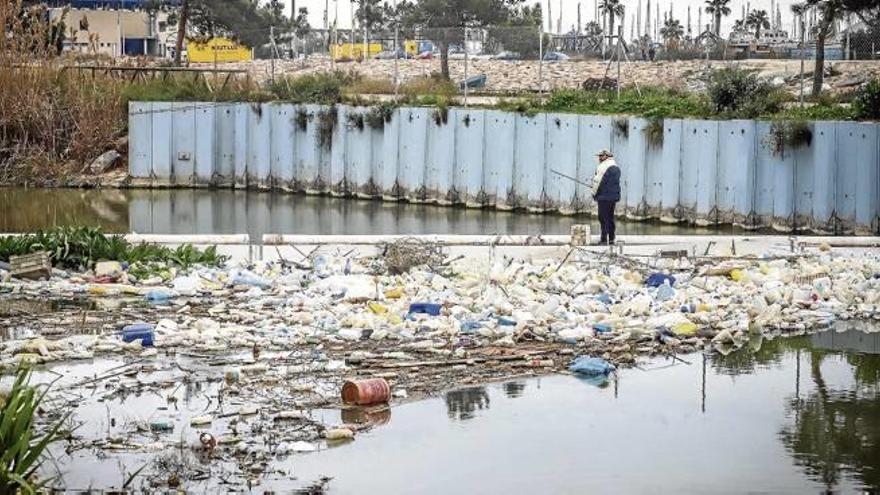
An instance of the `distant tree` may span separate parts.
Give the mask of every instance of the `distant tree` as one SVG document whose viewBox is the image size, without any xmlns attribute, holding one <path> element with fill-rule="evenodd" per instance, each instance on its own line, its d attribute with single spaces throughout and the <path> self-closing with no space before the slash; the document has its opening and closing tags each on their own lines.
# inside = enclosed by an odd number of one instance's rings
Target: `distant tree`
<svg viewBox="0 0 880 495">
<path fill-rule="evenodd" d="M 828 36 L 831 35 L 835 23 L 843 18 L 847 10 L 844 4 L 844 0 L 809 0 L 792 8 L 799 9 L 817 8 L 819 15 L 819 20 L 818 24 L 814 29 L 816 48 L 815 62 L 812 95 L 818 97 L 821 92 L 824 81 L 825 51 L 825 47 Z"/>
<path fill-rule="evenodd" d="M 608 33 L 613 36 L 617 33 L 614 29 L 615 21 L 616 16 L 622 18 L 625 12 L 625 7 L 621 2 L 621 0 L 601 0 L 599 4 L 599 11 L 608 16 Z"/>
<path fill-rule="evenodd" d="M 522 4 L 525 0 L 416 0 L 415 3 L 402 4 L 402 24 L 408 29 L 418 29 L 429 39 L 438 45 L 441 57 L 441 73 L 444 78 L 449 78 L 449 68 L 448 61 L 450 45 L 463 43 L 464 27 L 477 29 L 504 23 L 515 9 Z"/>
<path fill-rule="evenodd" d="M 708 14 L 713 15 L 715 35 L 720 38 L 720 33 L 722 17 L 730 16 L 731 10 L 729 6 L 731 0 L 705 0 L 706 5 L 705 10 Z"/>
<path fill-rule="evenodd" d="M 660 34 L 668 46 L 673 49 L 677 48 L 679 42 L 682 38 L 684 34 L 684 29 L 679 20 L 670 18 L 665 21 L 663 26 L 660 30 Z"/>
<path fill-rule="evenodd" d="M 293 21 L 293 25 L 294 31 L 297 37 L 301 39 L 305 38 L 311 31 L 311 27 L 308 20 L 308 10 L 305 6 L 298 9 L 297 17 Z"/>
<path fill-rule="evenodd" d="M 487 31 L 487 44 L 496 52 L 503 50 L 519 53 L 523 58 L 534 58 L 539 54 L 540 42 L 536 35 L 543 25 L 542 20 L 542 10 L 540 2 L 533 6 L 526 6 L 512 11 L 508 19 L 500 25 L 490 27 Z"/>
<path fill-rule="evenodd" d="M 754 29 L 756 38 L 760 38 L 761 30 L 764 29 L 770 29 L 771 26 L 768 14 L 765 10 L 754 10 L 748 14 L 745 25 Z"/>
</svg>

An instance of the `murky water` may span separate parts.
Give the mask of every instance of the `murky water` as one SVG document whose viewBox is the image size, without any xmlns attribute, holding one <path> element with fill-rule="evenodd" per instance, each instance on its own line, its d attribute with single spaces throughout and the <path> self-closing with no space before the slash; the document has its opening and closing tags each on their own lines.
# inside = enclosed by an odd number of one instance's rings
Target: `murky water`
<svg viewBox="0 0 880 495">
<path fill-rule="evenodd" d="M 620 372 L 618 379 L 599 383 L 564 375 L 461 388 L 432 399 L 397 406 L 368 418 L 380 425 L 351 442 L 339 445 L 315 444 L 321 451 L 273 457 L 255 476 L 228 455 L 207 459 L 174 444 L 198 445 L 199 430 L 188 426 L 186 418 L 215 409 L 221 399 L 224 411 L 251 404 L 247 398 L 222 393 L 222 366 L 210 366 L 179 353 L 170 363 L 157 362 L 155 372 L 119 376 L 84 389 L 69 385 L 114 373 L 131 360 L 119 358 L 59 365 L 41 373 L 41 380 L 60 378 L 61 402 L 75 400 L 76 445 L 66 454 L 67 443 L 53 447 L 55 457 L 45 470 L 62 476 L 57 485 L 72 489 L 121 487 L 128 474 L 146 465 L 146 469 L 130 487 L 149 489 L 148 477 L 156 478 L 156 458 L 175 463 L 189 477 L 184 487 L 193 492 L 218 491 L 242 485 L 250 477 L 255 491 L 289 492 L 328 475 L 330 493 L 697 493 L 814 493 L 826 490 L 843 493 L 880 490 L 880 333 L 863 333 L 841 323 L 836 331 L 810 336 L 751 341 L 747 347 L 727 355 L 687 355 L 686 362 L 657 359 Z M 209 432 L 237 431 L 258 452 L 275 450 L 280 442 L 294 442 L 299 432 L 259 418 L 244 421 L 231 418 L 216 419 Z M 313 416 L 324 423 L 363 422 L 354 411 L 315 410 Z M 137 432 L 137 426 L 165 419 L 173 424 L 173 432 Z"/>
<path fill-rule="evenodd" d="M 292 472 L 304 480 L 320 474 L 333 477 L 331 493 L 815 493 L 826 490 L 843 493 L 880 488 L 880 335 L 852 331 L 764 342 L 756 353 L 746 349 L 726 356 L 689 356 L 690 365 L 658 361 L 645 368 L 622 371 L 617 382 L 598 387 L 574 377 L 560 376 L 461 389 L 432 400 L 395 407 L 389 424 L 345 446 L 297 458 Z"/>
<path fill-rule="evenodd" d="M 59 225 L 79 225 L 102 226 L 106 231 L 169 234 L 214 234 L 249 233 L 254 240 L 267 233 L 318 234 L 568 234 L 572 224 L 591 223 L 598 232 L 598 221 L 585 216 L 545 215 L 439 206 L 310 196 L 269 192 L 216 190 L 96 190 L 0 188 L 0 232 L 24 232 Z M 654 223 L 618 222 L 618 234 L 727 234 L 744 232 L 733 227 L 702 228 Z"/>
</svg>

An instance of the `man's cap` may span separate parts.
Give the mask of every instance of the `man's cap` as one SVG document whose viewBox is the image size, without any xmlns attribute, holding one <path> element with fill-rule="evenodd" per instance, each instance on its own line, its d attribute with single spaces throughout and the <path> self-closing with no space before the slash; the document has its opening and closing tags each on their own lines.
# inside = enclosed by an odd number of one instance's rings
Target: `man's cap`
<svg viewBox="0 0 880 495">
<path fill-rule="evenodd" d="M 604 156 L 611 157 L 615 156 L 609 151 L 604 149 L 597 153 L 596 157 L 597 156 Z"/>
</svg>

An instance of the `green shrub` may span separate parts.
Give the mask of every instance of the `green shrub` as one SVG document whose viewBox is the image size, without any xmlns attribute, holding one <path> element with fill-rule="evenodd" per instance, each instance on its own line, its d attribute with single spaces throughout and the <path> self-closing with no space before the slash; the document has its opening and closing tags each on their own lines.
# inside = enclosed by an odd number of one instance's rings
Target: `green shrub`
<svg viewBox="0 0 880 495">
<path fill-rule="evenodd" d="M 317 138 L 319 146 L 328 149 L 332 146 L 332 136 L 338 120 L 338 111 L 335 105 L 330 107 L 319 112 L 318 117 L 319 126 L 318 129 Z"/>
<path fill-rule="evenodd" d="M 708 94 L 711 101 L 713 111 L 723 117 L 751 119 L 767 114 L 778 113 L 782 108 L 783 96 L 781 92 L 773 88 L 768 82 L 760 80 L 755 74 L 739 69 L 725 68 L 714 71 L 709 78 Z"/>
<path fill-rule="evenodd" d="M 357 76 L 338 71 L 329 73 L 318 73 L 297 77 L 289 77 L 276 79 L 275 83 L 269 83 L 268 90 L 274 97 L 280 100 L 296 103 L 310 103 L 332 105 L 343 101 L 343 87 L 357 81 Z"/>
<path fill-rule="evenodd" d="M 664 120 L 661 118 L 652 118 L 646 127 L 643 131 L 648 145 L 653 148 L 662 148 L 664 142 L 665 136 Z"/>
<path fill-rule="evenodd" d="M 364 116 L 365 123 L 372 129 L 380 129 L 384 128 L 385 123 L 391 121 L 396 105 L 392 102 L 382 102 L 372 107 Z"/>
<path fill-rule="evenodd" d="M 880 79 L 876 79 L 864 85 L 858 89 L 852 102 L 852 106 L 855 118 L 862 120 L 880 120 Z"/>
<path fill-rule="evenodd" d="M 775 156 L 776 155 L 782 156 L 787 149 L 793 149 L 804 146 L 808 146 L 812 145 L 813 133 L 809 124 L 805 122 L 777 120 L 771 124 L 770 132 L 767 138 L 767 144 Z"/>
</svg>

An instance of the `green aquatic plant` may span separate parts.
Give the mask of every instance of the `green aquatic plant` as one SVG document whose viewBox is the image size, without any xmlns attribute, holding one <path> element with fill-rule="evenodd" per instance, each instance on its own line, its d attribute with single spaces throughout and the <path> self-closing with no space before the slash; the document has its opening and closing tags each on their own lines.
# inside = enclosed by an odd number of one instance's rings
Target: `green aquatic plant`
<svg viewBox="0 0 880 495">
<path fill-rule="evenodd" d="M 53 265 L 71 269 L 87 269 L 98 261 L 119 261 L 131 264 L 158 263 L 169 264 L 186 269 L 198 264 L 216 266 L 223 264 L 227 258 L 218 254 L 214 246 L 201 250 L 186 244 L 174 249 L 150 243 L 132 244 L 121 235 L 105 235 L 100 228 L 80 227 L 57 227 L 47 230 L 15 236 L 0 236 L 0 260 L 9 260 L 10 256 L 24 255 L 40 251 L 48 252 Z"/>
<path fill-rule="evenodd" d="M 20 368 L 6 398 L 0 398 L 2 405 L 0 409 L 0 495 L 29 494 L 39 493 L 49 480 L 37 480 L 37 473 L 49 445 L 62 437 L 59 432 L 65 418 L 57 421 L 46 432 L 41 434 L 36 431 L 35 418 L 41 414 L 41 405 L 48 389 L 41 390 L 29 384 L 31 372 L 26 368 Z"/>
</svg>

